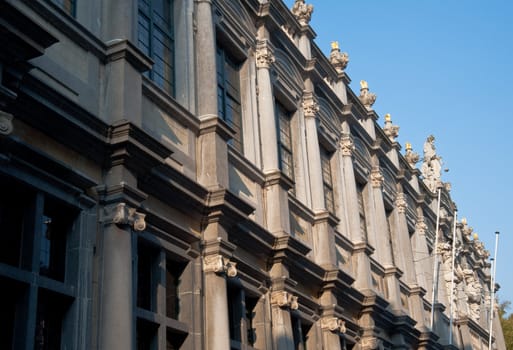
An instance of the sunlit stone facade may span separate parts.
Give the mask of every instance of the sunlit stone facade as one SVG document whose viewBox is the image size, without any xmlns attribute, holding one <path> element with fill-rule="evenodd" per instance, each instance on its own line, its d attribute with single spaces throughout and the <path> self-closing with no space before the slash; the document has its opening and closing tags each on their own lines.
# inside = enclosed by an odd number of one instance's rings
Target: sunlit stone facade
<svg viewBox="0 0 513 350">
<path fill-rule="evenodd" d="M 346 72 L 350 57 L 334 43 L 328 58 L 313 41 L 315 33 L 309 25 L 314 6 L 298 0 L 291 10 L 278 0 L 4 0 L 0 2 L 0 189 L 0 282 L 2 287 L 0 349 L 262 349 L 487 349 L 491 294 L 489 254 L 465 220 L 458 220 L 448 185 L 440 181 L 440 162 L 432 138 L 426 141 L 421 170 L 415 168 L 420 155 L 396 143 L 399 130 L 389 115 L 382 118 L 371 108 L 377 97 L 362 79 L 359 93 L 351 90 Z M 505 350 L 502 331 L 494 313 L 493 348 Z M 455 228 L 457 242 L 453 278 L 452 235 Z M 432 308 L 433 274 L 439 281 Z M 331 6 L 320 0 L 316 6 Z M 435 233 L 439 225 L 438 248 Z"/>
</svg>

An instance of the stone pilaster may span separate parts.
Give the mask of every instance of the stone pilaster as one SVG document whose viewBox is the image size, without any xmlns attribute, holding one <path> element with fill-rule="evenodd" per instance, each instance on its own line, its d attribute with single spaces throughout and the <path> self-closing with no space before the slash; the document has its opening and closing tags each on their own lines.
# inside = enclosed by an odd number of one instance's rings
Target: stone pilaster
<svg viewBox="0 0 513 350">
<path fill-rule="evenodd" d="M 216 48 L 211 0 L 196 0 L 196 53 L 202 58 L 196 60 L 197 90 L 198 101 L 197 106 L 197 114 L 201 122 L 198 146 L 198 157 L 197 161 L 198 171 L 198 181 L 208 188 L 228 188 L 227 140 L 230 137 L 225 125 L 218 119 L 216 58 Z"/>
<path fill-rule="evenodd" d="M 133 231 L 141 231 L 145 229 L 145 216 L 126 203 L 123 202 L 106 206 L 103 221 L 104 221 L 103 240 L 101 249 L 102 261 L 102 278 L 99 339 L 99 349 L 133 349 L 133 299 L 132 240 Z"/>
<path fill-rule="evenodd" d="M 276 349 L 293 350 L 295 349 L 294 344 L 291 318 L 290 314 L 290 310 L 296 310 L 298 307 L 297 297 L 289 292 L 281 290 L 277 291 L 271 293 L 271 310 L 273 323 L 272 331 L 274 344 Z"/>
</svg>

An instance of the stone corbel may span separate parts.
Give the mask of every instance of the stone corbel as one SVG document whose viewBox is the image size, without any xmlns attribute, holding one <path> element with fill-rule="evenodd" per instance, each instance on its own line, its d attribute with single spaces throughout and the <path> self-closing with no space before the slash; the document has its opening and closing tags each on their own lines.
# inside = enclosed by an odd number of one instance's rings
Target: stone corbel
<svg viewBox="0 0 513 350">
<path fill-rule="evenodd" d="M 266 41 L 262 41 L 257 44 L 256 53 L 256 64 L 257 68 L 270 68 L 270 67 L 275 61 L 275 57 L 273 51 L 269 45 Z"/>
<path fill-rule="evenodd" d="M 137 212 L 135 208 L 128 207 L 125 203 L 118 203 L 112 210 L 111 214 L 112 222 L 119 226 L 129 226 L 136 231 L 142 231 L 146 229 L 145 214 Z"/>
<path fill-rule="evenodd" d="M 11 134 L 13 130 L 13 126 L 12 121 L 13 116 L 10 114 L 0 111 L 0 135 L 5 136 L 7 136 Z"/>
<path fill-rule="evenodd" d="M 371 179 L 372 187 L 376 188 L 380 188 L 382 186 L 384 179 L 384 177 L 381 172 L 378 166 L 377 168 L 373 168 L 371 172 Z"/>
<path fill-rule="evenodd" d="M 213 272 L 219 275 L 226 274 L 226 276 L 232 278 L 237 276 L 236 263 L 231 261 L 227 258 L 226 258 L 221 255 L 213 255 L 204 257 L 204 268 L 205 272 Z"/>
<path fill-rule="evenodd" d="M 277 305 L 281 308 L 289 308 L 292 310 L 297 310 L 299 306 L 298 303 L 298 297 L 293 295 L 290 293 L 286 291 L 276 291 L 278 292 L 273 292 L 271 296 L 271 304 Z"/>
<path fill-rule="evenodd" d="M 321 319 L 321 328 L 324 330 L 328 330 L 331 332 L 344 334 L 346 331 L 345 321 L 340 319 L 336 317 L 332 317 L 328 318 L 325 318 Z"/>
</svg>

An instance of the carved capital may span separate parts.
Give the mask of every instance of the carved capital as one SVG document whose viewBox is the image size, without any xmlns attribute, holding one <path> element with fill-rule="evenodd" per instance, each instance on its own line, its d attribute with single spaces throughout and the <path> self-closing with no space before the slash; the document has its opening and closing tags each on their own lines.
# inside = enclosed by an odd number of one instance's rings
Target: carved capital
<svg viewBox="0 0 513 350">
<path fill-rule="evenodd" d="M 344 334 L 346 331 L 345 321 L 340 319 L 336 317 L 328 317 L 330 318 L 325 318 L 321 319 L 321 328 L 324 330 L 328 330 L 331 332 L 336 333 L 340 333 Z"/>
<path fill-rule="evenodd" d="M 395 201 L 395 205 L 399 212 L 400 213 L 405 213 L 407 209 L 408 205 L 406 200 L 405 197 L 404 193 L 398 193 L 396 198 Z"/>
<path fill-rule="evenodd" d="M 0 135 L 7 136 L 11 134 L 13 130 L 13 126 L 12 122 L 13 116 L 10 114 L 0 111 Z"/>
<path fill-rule="evenodd" d="M 346 52 L 341 52 L 338 45 L 338 42 L 333 42 L 331 46 L 332 46 L 331 52 L 330 55 L 330 62 L 338 73 L 340 73 L 344 72 L 344 71 L 347 66 L 349 62 L 349 56 Z"/>
<path fill-rule="evenodd" d="M 341 152 L 343 156 L 352 156 L 355 149 L 355 147 L 353 139 L 349 136 L 345 136 L 341 138 L 340 142 L 340 146 Z"/>
<path fill-rule="evenodd" d="M 305 4 L 305 0 L 296 0 L 291 10 L 291 11 L 294 15 L 301 25 L 308 25 L 311 19 L 311 16 L 313 12 L 313 5 L 309 4 L 309 5 Z"/>
<path fill-rule="evenodd" d="M 298 297 L 293 295 L 290 293 L 286 291 L 276 291 L 271 294 L 271 304 L 279 306 L 281 308 L 289 308 L 292 310 L 297 310 L 299 306 L 298 303 Z"/>
<path fill-rule="evenodd" d="M 371 172 L 371 182 L 373 187 L 375 188 L 379 188 L 382 186 L 384 179 L 384 177 L 381 172 L 378 166 L 377 168 L 373 168 L 373 169 Z"/>
<path fill-rule="evenodd" d="M 257 46 L 256 51 L 256 64 L 257 68 L 268 68 L 272 65 L 271 64 L 275 62 L 275 58 L 272 49 L 268 46 L 266 42 L 262 42 Z"/>
<path fill-rule="evenodd" d="M 315 98 L 312 93 L 305 93 L 304 98 L 303 96 L 303 101 L 302 105 L 305 117 L 315 117 L 319 110 L 319 106 Z"/>
<path fill-rule="evenodd" d="M 124 202 L 116 204 L 114 207 L 106 208 L 107 216 L 111 218 L 111 222 L 121 227 L 124 226 L 129 226 L 136 231 L 141 231 L 145 230 L 146 226 L 145 218 L 145 214 L 137 212 L 135 208 L 128 207 Z"/>
<path fill-rule="evenodd" d="M 226 276 L 232 278 L 237 276 L 236 263 L 232 262 L 227 258 L 226 258 L 221 255 L 213 255 L 204 257 L 204 272 L 213 272 L 219 275 L 226 274 Z"/>
<path fill-rule="evenodd" d="M 424 217 L 419 217 L 419 218 L 416 224 L 416 231 L 421 234 L 425 234 L 426 230 L 427 232 L 428 227 L 424 220 Z"/>
<path fill-rule="evenodd" d="M 361 349 L 364 350 L 379 350 L 383 349 L 383 345 L 381 340 L 375 337 L 366 337 L 361 340 Z"/>
</svg>

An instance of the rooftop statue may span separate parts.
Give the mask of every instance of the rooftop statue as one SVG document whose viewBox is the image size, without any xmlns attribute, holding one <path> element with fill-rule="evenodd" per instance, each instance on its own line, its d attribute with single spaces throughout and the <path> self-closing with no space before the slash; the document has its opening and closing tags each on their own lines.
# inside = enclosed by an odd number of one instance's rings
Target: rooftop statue
<svg viewBox="0 0 513 350">
<path fill-rule="evenodd" d="M 425 183 L 432 192 L 435 192 L 441 184 L 441 167 L 442 169 L 441 158 L 436 153 L 436 149 L 434 144 L 435 138 L 432 134 L 425 141 L 423 149 L 424 153 L 424 157 L 422 166 L 421 170 L 423 178 Z"/>
<path fill-rule="evenodd" d="M 376 94 L 372 93 L 369 92 L 368 84 L 365 80 L 361 80 L 360 83 L 360 94 L 359 98 L 362 103 L 367 109 L 367 110 L 371 110 L 372 106 L 375 102 L 377 97 Z"/>
<path fill-rule="evenodd" d="M 291 10 L 294 15 L 301 25 L 308 25 L 309 21 L 310 21 L 313 10 L 313 5 L 309 4 L 309 5 L 305 4 L 305 0 L 296 0 Z"/>
<path fill-rule="evenodd" d="M 349 57 L 347 53 L 343 52 L 340 51 L 339 45 L 337 41 L 335 41 L 331 43 L 330 63 L 334 66 L 335 70 L 336 68 L 337 73 L 342 73 L 347 66 L 347 65 L 349 61 Z"/>
</svg>

